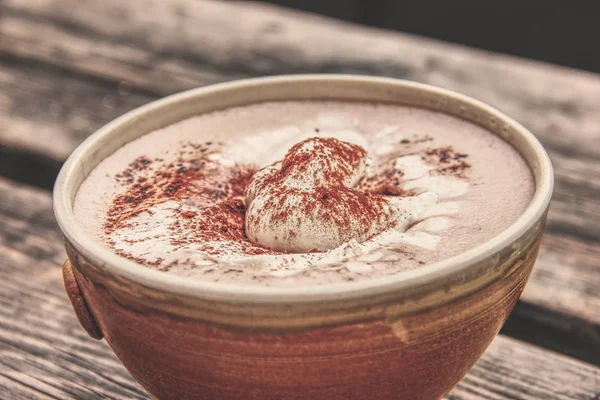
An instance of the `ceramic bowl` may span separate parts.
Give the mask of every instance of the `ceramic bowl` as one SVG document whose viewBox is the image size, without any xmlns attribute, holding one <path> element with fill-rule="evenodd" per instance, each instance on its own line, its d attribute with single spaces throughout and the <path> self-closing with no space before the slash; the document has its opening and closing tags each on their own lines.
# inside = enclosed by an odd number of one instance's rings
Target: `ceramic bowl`
<svg viewBox="0 0 600 400">
<path fill-rule="evenodd" d="M 440 399 L 466 374 L 494 338 L 520 296 L 536 259 L 553 185 L 552 167 L 543 148 L 531 133 L 515 121 L 483 103 L 450 91 L 417 83 L 383 78 L 336 75 L 298 75 L 245 80 L 200 88 L 171 96 L 134 110 L 101 128 L 73 152 L 61 171 L 54 190 L 55 211 L 69 257 L 63 268 L 66 288 L 80 322 L 92 337 L 106 340 L 122 363 L 149 393 L 157 399 L 324 399 Z M 489 241 L 455 257 L 389 277 L 345 283 L 281 288 L 204 282 L 146 268 L 117 255 L 86 233 L 73 214 L 72 205 L 78 188 L 93 168 L 119 147 L 151 131 L 192 116 L 229 107 L 270 100 L 302 100 L 306 99 L 335 99 L 399 103 L 441 111 L 479 124 L 508 141 L 520 151 L 535 175 L 535 194 L 529 206 L 516 222 Z"/>
</svg>

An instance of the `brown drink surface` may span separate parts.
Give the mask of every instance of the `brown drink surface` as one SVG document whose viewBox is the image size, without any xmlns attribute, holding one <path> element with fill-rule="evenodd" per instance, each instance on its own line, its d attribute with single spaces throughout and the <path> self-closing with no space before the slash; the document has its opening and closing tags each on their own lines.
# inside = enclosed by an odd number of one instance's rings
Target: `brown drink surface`
<svg viewBox="0 0 600 400">
<path fill-rule="evenodd" d="M 514 148 L 485 129 L 461 119 L 428 110 L 389 104 L 325 101 L 264 102 L 193 117 L 148 134 L 123 147 L 103 161 L 86 178 L 75 199 L 74 213 L 88 232 L 117 253 L 152 268 L 202 280 L 276 286 L 335 283 L 396 274 L 454 256 L 488 240 L 512 224 L 525 209 L 533 196 L 534 182 L 530 169 Z"/>
</svg>

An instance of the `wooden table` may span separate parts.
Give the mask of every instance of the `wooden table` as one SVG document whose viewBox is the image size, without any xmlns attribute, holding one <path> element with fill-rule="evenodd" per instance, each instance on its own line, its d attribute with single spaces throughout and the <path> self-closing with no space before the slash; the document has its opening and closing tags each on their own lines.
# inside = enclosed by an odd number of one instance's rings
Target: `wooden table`
<svg viewBox="0 0 600 400">
<path fill-rule="evenodd" d="M 86 136 L 113 118 L 137 106 L 178 91 L 217 82 L 252 76 L 294 73 L 359 73 L 409 79 L 434 84 L 465 93 L 494 105 L 528 126 L 546 146 L 556 169 L 556 189 L 543 246 L 535 270 L 519 304 L 493 345 L 447 399 L 600 399 L 600 175 L 600 76 L 395 33 L 374 30 L 256 3 L 161 0 L 4 0 L 0 5 L 0 172 L 0 313 L 0 399 L 149 399 L 121 365 L 104 342 L 91 340 L 78 325 L 62 287 L 60 266 L 66 257 L 52 213 L 50 188 L 61 163 Z"/>
</svg>

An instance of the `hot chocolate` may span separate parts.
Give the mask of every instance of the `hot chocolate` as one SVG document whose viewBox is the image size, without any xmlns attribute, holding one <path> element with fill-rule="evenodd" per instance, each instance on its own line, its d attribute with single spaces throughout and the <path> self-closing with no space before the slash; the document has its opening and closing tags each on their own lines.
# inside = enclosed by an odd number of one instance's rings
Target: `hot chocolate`
<svg viewBox="0 0 600 400">
<path fill-rule="evenodd" d="M 500 138 L 478 126 L 454 117 L 423 109 L 387 104 L 327 101 L 290 101 L 260 103 L 199 115 L 148 134 L 124 146 L 102 162 L 90 173 L 77 194 L 73 211 L 86 229 L 118 254 L 151 268 L 204 280 L 278 286 L 340 282 L 394 274 L 456 255 L 493 237 L 517 219 L 532 198 L 535 185 L 530 170 L 517 151 Z"/>
</svg>

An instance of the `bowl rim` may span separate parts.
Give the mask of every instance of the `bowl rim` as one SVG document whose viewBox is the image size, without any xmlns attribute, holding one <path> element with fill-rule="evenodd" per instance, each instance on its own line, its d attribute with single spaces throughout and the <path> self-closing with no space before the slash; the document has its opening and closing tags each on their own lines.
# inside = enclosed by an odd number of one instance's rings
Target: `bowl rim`
<svg viewBox="0 0 600 400">
<path fill-rule="evenodd" d="M 355 300 L 360 298 L 400 292 L 410 288 L 443 284 L 448 277 L 467 273 L 485 259 L 510 245 L 542 219 L 549 205 L 554 185 L 552 166 L 547 153 L 534 135 L 519 123 L 489 105 L 462 94 L 426 84 L 391 78 L 336 74 L 308 74 L 304 75 L 286 75 L 246 79 L 200 87 L 168 96 L 132 110 L 105 125 L 92 134 L 72 152 L 61 169 L 53 189 L 53 204 L 56 219 L 64 237 L 76 250 L 98 267 L 112 275 L 134 282 L 150 289 L 193 298 L 226 301 L 230 303 L 257 303 L 262 304 L 285 303 L 315 303 L 332 300 Z M 467 104 L 492 117 L 509 125 L 521 138 L 533 153 L 539 169 L 536 179 L 534 196 L 525 211 L 506 229 L 485 242 L 462 253 L 416 269 L 400 272 L 394 275 L 349 282 L 317 285 L 302 285 L 291 287 L 273 287 L 204 281 L 151 269 L 117 255 L 85 231 L 74 215 L 71 197 L 75 178 L 82 167 L 82 162 L 99 139 L 108 136 L 119 126 L 133 119 L 159 110 L 184 100 L 220 91 L 267 84 L 305 83 L 310 84 L 333 81 L 342 84 L 348 82 L 368 84 L 385 84 L 394 87 L 404 87 L 444 96 L 460 103 Z"/>
</svg>

